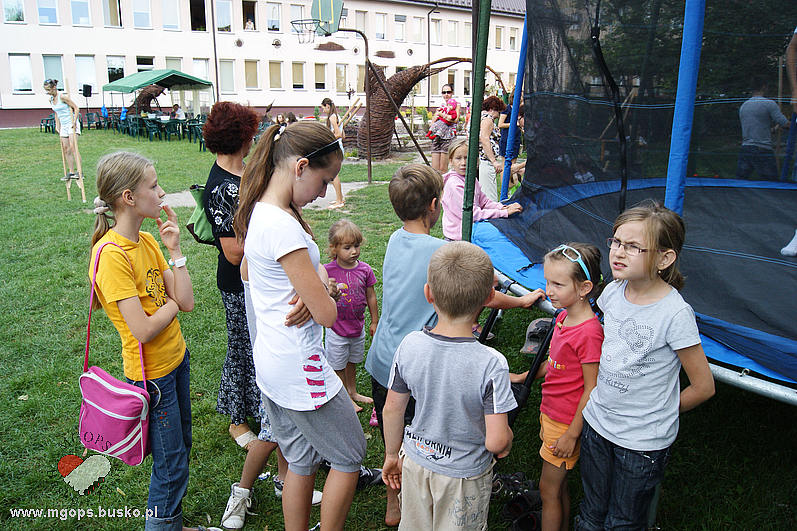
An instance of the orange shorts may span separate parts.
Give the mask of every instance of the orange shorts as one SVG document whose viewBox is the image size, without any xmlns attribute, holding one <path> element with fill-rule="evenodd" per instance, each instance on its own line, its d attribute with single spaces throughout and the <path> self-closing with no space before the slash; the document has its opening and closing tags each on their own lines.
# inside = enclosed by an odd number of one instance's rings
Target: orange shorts
<svg viewBox="0 0 797 531">
<path fill-rule="evenodd" d="M 540 438 L 543 442 L 539 452 L 542 459 L 552 464 L 558 468 L 564 463 L 567 470 L 573 469 L 579 458 L 580 452 L 580 439 L 578 440 L 574 449 L 573 455 L 567 458 L 555 456 L 550 449 L 554 444 L 566 431 L 570 425 L 555 421 L 545 414 L 541 412 L 540 417 Z"/>
</svg>

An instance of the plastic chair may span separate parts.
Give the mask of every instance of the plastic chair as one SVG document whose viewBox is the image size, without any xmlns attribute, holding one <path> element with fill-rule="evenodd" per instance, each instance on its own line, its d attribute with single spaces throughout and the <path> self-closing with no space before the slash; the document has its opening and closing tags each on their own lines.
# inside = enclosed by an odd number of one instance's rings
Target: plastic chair
<svg viewBox="0 0 797 531">
<path fill-rule="evenodd" d="M 146 133 L 148 137 L 150 142 L 153 141 L 153 138 L 156 134 L 160 140 L 162 140 L 161 130 L 158 124 L 151 120 L 144 120 L 144 124 L 146 129 Z"/>
<path fill-rule="evenodd" d="M 173 134 L 177 136 L 178 140 L 182 138 L 183 134 L 180 123 L 175 121 L 170 121 L 165 123 L 164 133 L 168 142 L 170 138 Z"/>
<path fill-rule="evenodd" d="M 94 126 L 95 129 L 99 129 L 101 127 L 101 123 L 99 119 L 99 114 L 92 112 L 88 112 L 86 115 L 86 129 L 89 130 Z"/>
</svg>

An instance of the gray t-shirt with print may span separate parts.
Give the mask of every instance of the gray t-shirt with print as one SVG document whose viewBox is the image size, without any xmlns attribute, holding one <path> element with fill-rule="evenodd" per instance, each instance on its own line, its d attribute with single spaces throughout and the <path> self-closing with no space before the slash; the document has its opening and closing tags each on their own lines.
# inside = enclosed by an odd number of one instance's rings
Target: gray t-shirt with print
<svg viewBox="0 0 797 531">
<path fill-rule="evenodd" d="M 413 423 L 405 428 L 403 448 L 406 455 L 418 464 L 434 472 L 451 477 L 466 478 L 482 474 L 491 463 L 492 455 L 485 447 L 485 415 L 509 412 L 517 406 L 510 387 L 508 365 L 504 356 L 494 349 L 481 344 L 473 338 L 451 338 L 438 335 L 426 330 L 408 333 L 397 349 L 391 369 L 388 388 L 399 393 L 411 393 L 416 401 Z"/>
<path fill-rule="evenodd" d="M 681 363 L 675 351 L 699 344 L 700 340 L 693 310 L 675 289 L 657 302 L 647 305 L 635 305 L 625 298 L 626 281 L 610 283 L 598 299 L 598 304 L 604 313 L 604 335 L 597 383 L 583 412 L 584 419 L 602 436 L 617 445 L 638 451 L 659 450 L 669 447 L 675 440 L 678 430 L 678 411 L 680 400 L 679 374 Z"/>
</svg>

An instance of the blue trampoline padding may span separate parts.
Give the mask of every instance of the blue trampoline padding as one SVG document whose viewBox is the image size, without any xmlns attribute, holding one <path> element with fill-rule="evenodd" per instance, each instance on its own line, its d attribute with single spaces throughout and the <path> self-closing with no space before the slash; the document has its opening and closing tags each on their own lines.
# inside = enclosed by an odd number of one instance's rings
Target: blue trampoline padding
<svg viewBox="0 0 797 531">
<path fill-rule="evenodd" d="M 476 222 L 473 227 L 472 242 L 485 250 L 492 260 L 494 268 L 521 285 L 530 290 L 546 287 L 541 263 L 532 265 L 528 258 L 507 238 L 495 226 L 488 222 Z M 772 370 L 710 338 L 701 334 L 702 345 L 707 357 L 720 363 L 749 370 L 775 380 L 792 384 L 797 384 L 797 382 Z"/>
</svg>

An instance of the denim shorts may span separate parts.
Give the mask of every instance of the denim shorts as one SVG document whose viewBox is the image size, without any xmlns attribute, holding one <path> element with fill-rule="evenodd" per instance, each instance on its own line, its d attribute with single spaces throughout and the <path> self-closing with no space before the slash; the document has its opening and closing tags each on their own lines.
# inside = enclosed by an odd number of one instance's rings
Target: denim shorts
<svg viewBox="0 0 797 531">
<path fill-rule="evenodd" d="M 653 451 L 640 451 L 624 448 L 609 441 L 596 432 L 585 420 L 582 433 L 580 468 L 584 494 L 580 509 L 580 517 L 575 529 L 587 531 L 608 529 L 641 530 L 646 529 L 650 506 L 656 487 L 663 479 L 665 468 L 670 456 L 670 447 Z"/>
</svg>

